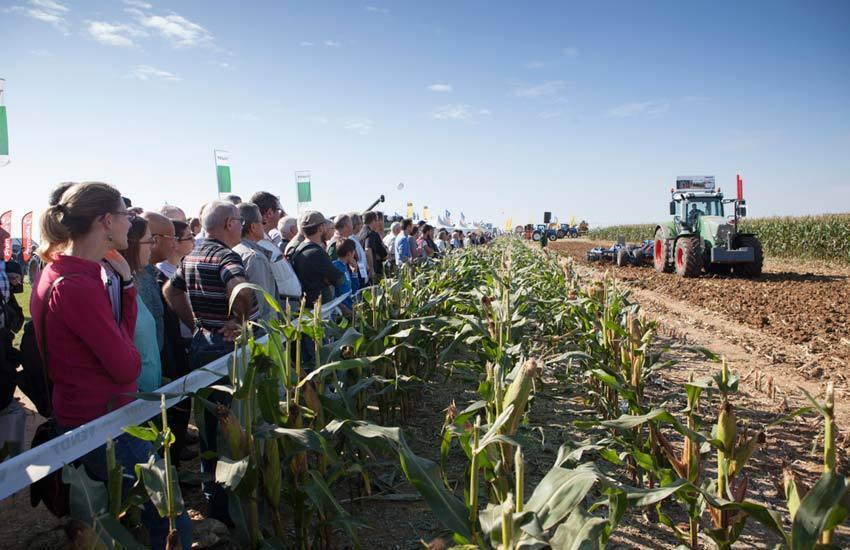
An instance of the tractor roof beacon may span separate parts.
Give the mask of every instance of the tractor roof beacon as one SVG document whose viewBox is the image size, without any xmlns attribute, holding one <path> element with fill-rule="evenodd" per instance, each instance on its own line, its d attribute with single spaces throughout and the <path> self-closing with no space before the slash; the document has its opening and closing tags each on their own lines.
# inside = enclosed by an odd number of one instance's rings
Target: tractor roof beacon
<svg viewBox="0 0 850 550">
<path fill-rule="evenodd" d="M 738 232 L 739 219 L 746 216 L 747 208 L 743 195 L 742 177 L 737 177 L 737 196 L 733 199 L 725 199 L 713 176 L 683 176 L 676 179 L 676 187 L 671 189 L 670 213 L 671 219 L 656 226 L 653 252 L 655 269 L 660 272 L 675 272 L 682 277 L 696 277 L 704 271 L 717 274 L 733 274 L 745 277 L 756 277 L 762 274 L 763 253 L 761 244 L 755 235 Z M 727 217 L 724 206 L 733 204 L 732 213 Z"/>
</svg>

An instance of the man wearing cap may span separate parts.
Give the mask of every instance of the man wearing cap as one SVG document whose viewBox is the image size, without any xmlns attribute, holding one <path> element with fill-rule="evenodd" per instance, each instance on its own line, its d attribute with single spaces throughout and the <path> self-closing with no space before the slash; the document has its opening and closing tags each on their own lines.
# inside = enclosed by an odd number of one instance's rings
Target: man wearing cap
<svg viewBox="0 0 850 550">
<path fill-rule="evenodd" d="M 325 288 L 340 284 L 343 276 L 341 272 L 335 268 L 322 244 L 322 239 L 324 227 L 327 222 L 326 218 L 318 211 L 306 211 L 299 217 L 299 227 L 304 237 L 304 241 L 293 252 L 290 260 L 293 268 L 299 279 L 308 307 L 312 307 L 315 302 Z"/>
</svg>

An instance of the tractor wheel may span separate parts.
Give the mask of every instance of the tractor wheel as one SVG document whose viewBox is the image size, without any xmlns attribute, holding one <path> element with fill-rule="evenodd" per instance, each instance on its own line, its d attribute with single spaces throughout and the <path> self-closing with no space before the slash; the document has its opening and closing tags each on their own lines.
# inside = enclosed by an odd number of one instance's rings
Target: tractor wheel
<svg viewBox="0 0 850 550">
<path fill-rule="evenodd" d="M 539 242 L 541 239 L 541 232 L 535 230 L 532 234 L 532 240 L 536 242 Z"/>
<path fill-rule="evenodd" d="M 566 232 L 563 230 L 559 230 L 556 232 L 556 236 L 558 239 L 562 239 L 566 237 Z"/>
<path fill-rule="evenodd" d="M 627 252 L 624 248 L 620 248 L 617 252 L 616 259 L 616 265 L 619 267 L 623 267 L 629 264 Z"/>
<path fill-rule="evenodd" d="M 703 263 L 702 255 L 700 249 L 700 239 L 696 236 L 686 236 L 678 238 L 674 249 L 675 268 L 677 275 L 684 277 L 695 277 L 701 274 Z"/>
<path fill-rule="evenodd" d="M 666 231 L 662 228 L 656 229 L 653 252 L 654 250 L 654 266 L 657 272 L 669 273 L 673 271 L 671 264 L 668 257 L 668 248 L 666 242 L 667 238 Z"/>
<path fill-rule="evenodd" d="M 733 269 L 735 274 L 747 278 L 757 277 L 762 274 L 763 264 L 763 250 L 760 241 L 753 235 L 748 235 L 738 235 L 733 242 L 735 248 L 749 247 L 754 249 L 754 261 L 749 263 L 735 265 Z"/>
</svg>

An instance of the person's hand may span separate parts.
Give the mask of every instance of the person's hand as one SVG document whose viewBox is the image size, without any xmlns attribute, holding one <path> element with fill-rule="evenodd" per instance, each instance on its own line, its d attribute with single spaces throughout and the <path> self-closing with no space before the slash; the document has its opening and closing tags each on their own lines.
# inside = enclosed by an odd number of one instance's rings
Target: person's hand
<svg viewBox="0 0 850 550">
<path fill-rule="evenodd" d="M 123 281 L 129 281 L 132 277 L 131 269 L 125 258 L 121 254 L 114 250 L 110 250 L 106 255 L 105 259 L 109 264 L 120 276 Z"/>
<path fill-rule="evenodd" d="M 233 319 L 229 319 L 225 324 L 218 332 L 221 333 L 225 341 L 231 342 L 236 340 L 240 336 L 242 327 L 241 323 L 240 323 Z"/>
</svg>

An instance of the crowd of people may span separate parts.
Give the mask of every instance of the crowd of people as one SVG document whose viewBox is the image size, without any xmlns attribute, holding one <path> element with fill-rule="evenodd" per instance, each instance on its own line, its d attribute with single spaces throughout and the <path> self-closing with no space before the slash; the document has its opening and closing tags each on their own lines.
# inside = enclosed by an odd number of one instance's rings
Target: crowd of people
<svg viewBox="0 0 850 550">
<path fill-rule="evenodd" d="M 295 217 L 286 214 L 278 197 L 267 191 L 256 192 L 246 203 L 234 195 L 204 204 L 197 218 L 189 218 L 180 207 L 167 204 L 155 212 L 139 208 L 108 183 L 61 183 L 49 196 L 49 206 L 40 218 L 41 244 L 29 269 L 33 290 L 30 303 L 32 321 L 26 326 L 14 295 L 23 289 L 23 276 L 16 262 L 0 264 L 2 360 L 0 410 L 10 402 L 17 385 L 54 422 L 57 434 L 65 433 L 131 401 L 137 392 L 154 392 L 164 384 L 231 352 L 245 323 L 279 315 L 264 297 L 264 292 L 292 311 L 340 298 L 342 315 L 350 315 L 361 290 L 395 273 L 403 264 L 432 262 L 454 250 L 487 242 L 489 235 L 436 229 L 426 222 L 407 219 L 386 220 L 379 211 L 341 213 L 329 219 L 316 210 L 306 211 Z M 176 437 L 170 455 L 175 466 L 202 453 L 201 470 L 214 475 L 217 444 L 217 419 L 206 411 L 202 432 L 194 438 L 190 433 L 191 403 L 188 399 L 169 409 L 169 424 Z M 115 439 L 116 459 L 130 473 L 136 463 L 147 461 L 152 451 L 151 444 L 126 434 Z M 226 495 L 219 485 L 205 480 L 203 489 L 209 505 L 207 515 L 228 522 Z M 149 502 L 143 515 L 154 548 L 164 548 L 168 525 Z M 104 446 L 79 459 L 92 479 L 103 481 L 107 478 Z M 191 547 L 191 526 L 184 512 L 177 524 L 185 548 Z M 28 361 L 38 363 L 46 375 L 41 386 L 28 371 Z M 209 399 L 226 404 L 230 395 L 215 391 Z M 304 364 L 311 364 L 313 345 L 304 345 Z M 14 333 L 25 331 L 20 350 L 13 347 Z M 35 349 L 35 357 L 27 357 L 26 342 Z M 263 290 L 245 286 L 246 281 Z"/>
</svg>

